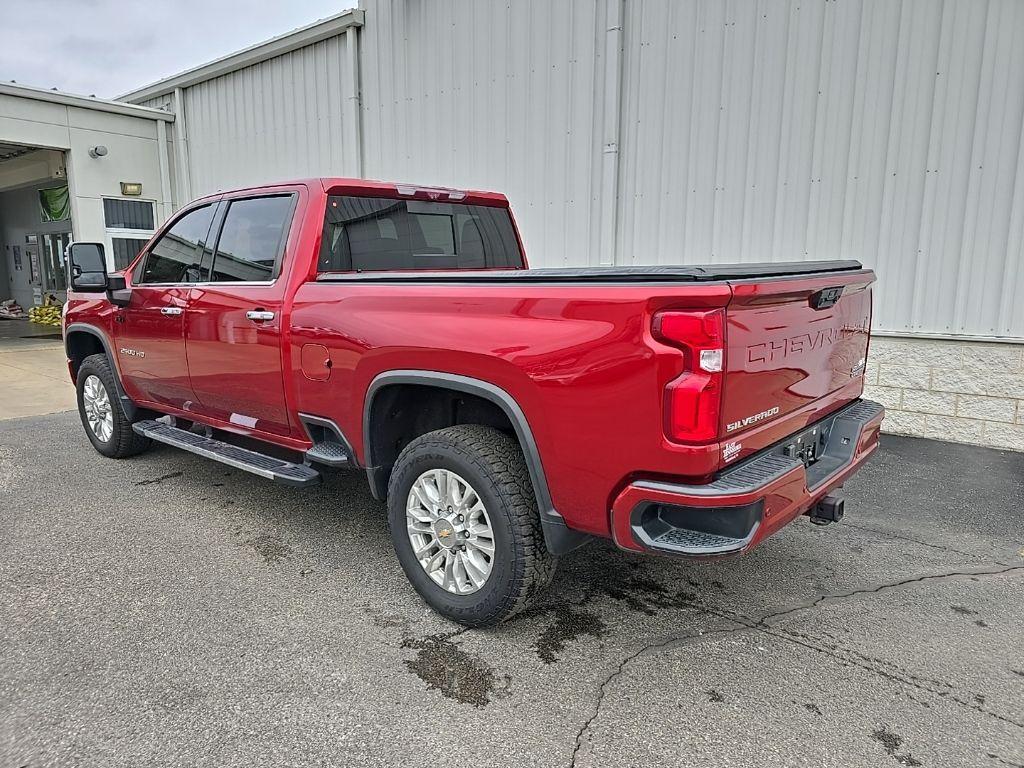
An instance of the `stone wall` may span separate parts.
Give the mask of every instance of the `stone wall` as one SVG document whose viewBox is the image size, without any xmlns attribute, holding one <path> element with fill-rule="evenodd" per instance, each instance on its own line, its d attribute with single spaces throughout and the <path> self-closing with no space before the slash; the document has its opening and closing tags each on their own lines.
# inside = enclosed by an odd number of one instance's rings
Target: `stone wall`
<svg viewBox="0 0 1024 768">
<path fill-rule="evenodd" d="M 864 396 L 882 403 L 888 409 L 882 431 L 1024 451 L 1024 344 L 900 338 L 872 336 Z"/>
</svg>

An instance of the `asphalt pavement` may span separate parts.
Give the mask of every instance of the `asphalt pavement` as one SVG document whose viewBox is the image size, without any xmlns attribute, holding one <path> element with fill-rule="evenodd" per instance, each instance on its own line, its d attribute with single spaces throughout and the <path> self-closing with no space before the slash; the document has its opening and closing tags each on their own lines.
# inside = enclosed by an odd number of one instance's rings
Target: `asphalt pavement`
<svg viewBox="0 0 1024 768">
<path fill-rule="evenodd" d="M 432 614 L 409 587 L 391 551 L 383 507 L 369 496 L 362 474 L 338 474 L 315 490 L 294 491 L 163 446 L 124 462 L 105 459 L 92 451 L 74 412 L 0 422 L 0 766 L 446 766 L 1022 766 L 1024 758 L 1024 455 L 892 436 L 867 468 L 847 485 L 847 521 L 820 529 L 800 519 L 749 556 L 710 563 L 625 555 L 596 542 L 563 558 L 553 588 L 532 612 L 494 630 L 465 630 Z"/>
</svg>

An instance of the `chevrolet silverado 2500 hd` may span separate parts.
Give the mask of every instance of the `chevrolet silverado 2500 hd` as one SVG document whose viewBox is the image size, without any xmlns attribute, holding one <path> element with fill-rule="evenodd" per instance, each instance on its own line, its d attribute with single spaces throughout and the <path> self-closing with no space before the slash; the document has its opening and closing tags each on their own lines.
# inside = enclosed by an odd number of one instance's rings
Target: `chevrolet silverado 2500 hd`
<svg viewBox="0 0 1024 768">
<path fill-rule="evenodd" d="M 327 178 L 221 193 L 195 201 L 173 215 L 123 272 L 107 274 L 102 244 L 76 243 L 70 247 L 71 289 L 64 317 L 64 339 L 85 433 L 101 455 L 131 457 L 157 440 L 290 486 L 314 485 L 331 467 L 363 470 L 375 497 L 386 501 L 394 547 L 404 572 L 424 600 L 442 614 L 471 627 L 496 623 L 524 609 L 553 576 L 556 557 L 595 536 L 631 551 L 704 558 L 745 552 L 802 514 L 822 525 L 842 517 L 840 487 L 877 447 L 883 408 L 861 397 L 868 349 L 873 273 L 850 261 L 596 269 L 529 269 L 507 200 L 499 194 Z"/>
</svg>

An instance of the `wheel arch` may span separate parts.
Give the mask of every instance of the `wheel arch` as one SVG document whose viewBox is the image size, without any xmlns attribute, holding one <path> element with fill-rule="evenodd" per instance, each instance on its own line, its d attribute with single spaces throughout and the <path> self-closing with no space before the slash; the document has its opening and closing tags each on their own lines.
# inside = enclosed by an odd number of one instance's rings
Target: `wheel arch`
<svg viewBox="0 0 1024 768">
<path fill-rule="evenodd" d="M 508 420 L 523 451 L 537 501 L 546 542 L 549 550 L 554 554 L 566 553 L 592 538 L 568 528 L 564 520 L 554 507 L 538 446 L 526 415 L 514 397 L 505 390 L 487 381 L 452 373 L 412 369 L 386 371 L 377 375 L 368 387 L 363 408 L 363 451 L 368 480 L 373 495 L 380 500 L 386 499 L 388 481 L 391 465 L 381 463 L 380 457 L 376 456 L 373 426 L 375 400 L 383 388 L 396 385 L 419 385 L 466 394 L 482 399 L 496 406 Z"/>
<path fill-rule="evenodd" d="M 77 372 L 85 358 L 93 354 L 106 354 L 113 373 L 118 398 L 126 416 L 132 420 L 138 415 L 138 408 L 125 392 L 111 342 L 102 330 L 94 326 L 83 323 L 71 323 L 66 328 L 64 341 L 66 354 L 69 364 L 69 369 L 73 379 L 77 384 Z"/>
</svg>

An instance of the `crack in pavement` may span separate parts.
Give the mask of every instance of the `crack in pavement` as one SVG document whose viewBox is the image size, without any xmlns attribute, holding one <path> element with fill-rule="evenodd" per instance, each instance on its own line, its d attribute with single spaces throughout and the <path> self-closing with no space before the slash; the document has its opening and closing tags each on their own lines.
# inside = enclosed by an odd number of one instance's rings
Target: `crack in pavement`
<svg viewBox="0 0 1024 768">
<path fill-rule="evenodd" d="M 962 577 L 985 576 L 1001 575 L 1006 573 L 1024 570 L 1024 565 L 1006 565 L 1002 568 L 997 570 L 952 571 L 920 576 L 889 583 L 885 583 L 872 588 L 859 589 L 844 593 L 830 594 L 821 595 L 811 603 L 800 605 L 781 611 L 770 614 L 757 621 L 759 624 L 804 610 L 810 610 L 825 602 L 836 600 L 842 600 L 866 594 L 875 594 L 885 590 L 928 581 Z"/>
<path fill-rule="evenodd" d="M 913 543 L 938 550 L 957 554 L 974 559 L 981 557 L 985 557 L 984 553 L 974 553 L 943 545 L 928 542 L 886 529 L 876 528 L 843 520 L 843 526 L 892 538 Z M 999 560 L 992 560 L 996 565 L 1010 566 L 1007 562 Z"/>
<path fill-rule="evenodd" d="M 1009 566 L 996 570 L 949 571 L 937 574 L 930 574 L 843 593 L 822 595 L 811 602 L 767 614 L 757 619 L 693 602 L 692 607 L 701 612 L 732 622 L 737 626 L 670 637 L 644 646 L 623 658 L 616 668 L 599 685 L 594 711 L 577 732 L 569 768 L 574 768 L 585 736 L 600 713 L 608 686 L 623 673 L 627 666 L 644 655 L 687 644 L 712 636 L 726 635 L 753 630 L 831 657 L 888 680 L 922 690 L 1024 730 L 1024 724 L 981 706 L 977 701 L 970 701 L 960 698 L 949 691 L 937 690 L 924 683 L 952 687 L 949 683 L 918 677 L 905 670 L 895 673 L 879 669 L 869 663 L 845 656 L 837 651 L 814 644 L 810 636 L 778 629 L 767 623 L 806 610 L 813 610 L 825 602 L 840 601 L 923 582 L 966 577 L 995 576 L 1024 570 L 1022 566 Z M 900 669 L 887 661 L 870 659 Z M 852 650 L 853 655 L 868 658 Z"/>
<path fill-rule="evenodd" d="M 575 768 L 577 756 L 582 744 L 583 738 L 593 722 L 599 716 L 608 685 L 623 672 L 627 665 L 642 655 L 676 645 L 681 645 L 687 641 L 698 640 L 713 635 L 724 635 L 747 629 L 745 625 L 740 624 L 739 626 L 701 632 L 681 636 L 677 635 L 670 636 L 667 640 L 644 646 L 637 651 L 624 657 L 617 667 L 600 685 L 595 708 L 593 714 L 585 722 L 576 735 L 574 747 L 571 757 L 570 766 Z"/>
</svg>

